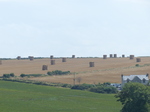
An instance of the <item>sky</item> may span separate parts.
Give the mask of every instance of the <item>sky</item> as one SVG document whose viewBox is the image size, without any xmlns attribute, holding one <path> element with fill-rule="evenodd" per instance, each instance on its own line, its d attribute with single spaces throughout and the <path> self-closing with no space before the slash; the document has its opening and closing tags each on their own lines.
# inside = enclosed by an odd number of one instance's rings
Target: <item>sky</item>
<svg viewBox="0 0 150 112">
<path fill-rule="evenodd" d="M 51 55 L 58 57 L 71 57 L 72 55 L 76 55 L 76 57 L 102 57 L 103 55 L 116 54 L 120 57 L 123 53 L 127 56 L 132 54 L 136 56 L 150 56 L 150 0 L 0 0 L 0 46 L 1 44 L 0 53 L 0 58 L 16 58 L 17 56 L 26 57 L 30 56 L 41 57 L 48 57 Z"/>
</svg>

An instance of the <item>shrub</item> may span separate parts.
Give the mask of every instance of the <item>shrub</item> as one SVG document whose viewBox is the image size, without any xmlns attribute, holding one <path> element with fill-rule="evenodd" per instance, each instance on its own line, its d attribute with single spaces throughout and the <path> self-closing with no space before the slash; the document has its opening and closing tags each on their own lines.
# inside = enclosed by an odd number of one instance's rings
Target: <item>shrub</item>
<svg viewBox="0 0 150 112">
<path fill-rule="evenodd" d="M 10 78 L 10 74 L 3 74 L 3 78 Z"/>
<path fill-rule="evenodd" d="M 117 93 L 117 89 L 115 87 L 109 86 L 100 86 L 91 88 L 90 89 L 91 92 L 102 93 Z"/>
<path fill-rule="evenodd" d="M 24 74 L 19 75 L 22 77 L 23 77 L 27 76 Z"/>
<path fill-rule="evenodd" d="M 43 75 L 44 74 L 22 74 L 19 76 L 24 77 L 28 76 L 27 77 L 33 76 L 31 77 L 39 77 Z"/>
<path fill-rule="evenodd" d="M 72 88 L 72 85 L 70 84 L 64 84 L 60 87 Z"/>
<path fill-rule="evenodd" d="M 74 85 L 71 89 L 86 90 L 87 90 L 92 87 L 94 87 L 94 85 L 90 84 L 82 84 L 80 85 Z"/>
<path fill-rule="evenodd" d="M 14 73 L 10 73 L 10 76 L 13 77 L 15 76 Z"/>
<path fill-rule="evenodd" d="M 9 73 L 11 74 L 3 74 L 3 78 L 8 78 L 16 76 L 13 74 L 15 73 Z"/>
<path fill-rule="evenodd" d="M 54 75 L 63 75 L 70 74 L 70 71 L 64 71 L 56 70 L 51 72 L 50 71 L 46 73 L 51 76 Z"/>
</svg>

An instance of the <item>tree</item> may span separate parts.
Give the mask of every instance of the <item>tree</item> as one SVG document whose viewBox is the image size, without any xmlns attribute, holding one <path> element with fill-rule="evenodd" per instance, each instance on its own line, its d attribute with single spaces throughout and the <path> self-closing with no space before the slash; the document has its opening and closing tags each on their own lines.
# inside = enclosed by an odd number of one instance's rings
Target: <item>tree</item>
<svg viewBox="0 0 150 112">
<path fill-rule="evenodd" d="M 19 75 L 22 77 L 23 77 L 27 76 L 24 74 Z"/>
<path fill-rule="evenodd" d="M 150 91 L 149 93 L 150 89 L 149 86 L 146 86 L 140 83 L 126 83 L 123 88 L 121 92 L 118 93 L 115 97 L 120 99 L 116 100 L 119 101 L 122 103 L 123 107 L 121 111 L 122 112 L 149 112 L 149 107 L 148 109 L 150 102 Z"/>
<path fill-rule="evenodd" d="M 14 73 L 10 73 L 10 76 L 13 77 L 15 76 Z"/>
</svg>

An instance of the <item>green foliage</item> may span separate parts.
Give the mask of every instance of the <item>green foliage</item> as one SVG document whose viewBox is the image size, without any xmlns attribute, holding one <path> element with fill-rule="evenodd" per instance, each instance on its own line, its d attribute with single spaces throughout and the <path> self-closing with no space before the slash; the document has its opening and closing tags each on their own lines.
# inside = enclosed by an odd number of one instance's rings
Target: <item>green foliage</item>
<svg viewBox="0 0 150 112">
<path fill-rule="evenodd" d="M 70 71 L 66 71 L 56 70 L 51 72 L 50 71 L 46 73 L 51 76 L 54 75 L 63 75 L 70 74 Z"/>
<path fill-rule="evenodd" d="M 13 74 L 15 73 L 9 73 L 11 74 L 3 74 L 3 78 L 8 78 L 16 76 Z"/>
<path fill-rule="evenodd" d="M 0 108 L 0 112 L 118 112 L 121 108 L 121 104 L 118 102 L 116 102 L 113 94 L 98 94 L 90 92 L 84 91 L 77 91 L 69 89 L 63 88 L 59 88 L 46 86 L 42 86 L 30 84 L 20 83 L 16 82 L 0 81 L 0 99 L 1 97 L 0 104 L 1 104 Z"/>
<path fill-rule="evenodd" d="M 91 88 L 90 89 L 91 92 L 102 93 L 106 93 L 110 94 L 113 93 L 117 93 L 118 92 L 116 88 L 112 86 L 100 86 Z"/>
<path fill-rule="evenodd" d="M 72 88 L 72 85 L 70 84 L 64 84 L 60 87 Z"/>
<path fill-rule="evenodd" d="M 139 67 L 139 64 L 134 65 L 137 67 Z"/>
<path fill-rule="evenodd" d="M 109 82 L 104 82 L 103 85 L 106 86 L 111 85 L 111 83 Z"/>
<path fill-rule="evenodd" d="M 10 73 L 10 76 L 13 77 L 15 76 L 14 73 Z"/>
<path fill-rule="evenodd" d="M 146 86 L 140 83 L 129 83 L 125 84 L 121 92 L 118 93 L 115 97 L 120 99 L 116 100 L 119 101 L 122 103 L 123 107 L 121 111 L 122 112 L 149 112 L 148 107 L 150 103 L 150 87 L 148 86 Z"/>
<path fill-rule="evenodd" d="M 23 77 L 27 76 L 24 74 L 19 75 L 22 77 Z"/>
<path fill-rule="evenodd" d="M 118 92 L 116 88 L 112 86 L 111 86 L 109 82 L 108 82 L 101 84 L 99 83 L 95 85 L 91 84 L 88 84 L 74 85 L 71 89 L 85 90 L 88 90 L 92 92 L 101 93 L 109 93 L 107 94 L 117 93 Z"/>
<path fill-rule="evenodd" d="M 90 88 L 95 86 L 91 84 L 82 84 L 80 85 L 74 85 L 71 89 L 86 90 Z"/>
<path fill-rule="evenodd" d="M 10 74 L 3 74 L 3 78 L 10 78 Z"/>
<path fill-rule="evenodd" d="M 21 74 L 20 77 L 38 77 L 43 76 L 43 74 Z"/>
</svg>

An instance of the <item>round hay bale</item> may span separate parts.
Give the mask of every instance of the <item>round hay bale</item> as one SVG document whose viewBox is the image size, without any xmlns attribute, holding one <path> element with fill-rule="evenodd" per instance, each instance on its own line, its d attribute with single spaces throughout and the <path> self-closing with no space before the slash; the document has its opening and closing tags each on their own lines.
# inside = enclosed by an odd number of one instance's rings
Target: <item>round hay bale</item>
<svg viewBox="0 0 150 112">
<path fill-rule="evenodd" d="M 51 54 L 50 59 L 53 59 L 55 57 L 52 55 Z"/>
<path fill-rule="evenodd" d="M 125 55 L 122 55 L 122 58 L 125 58 Z"/>
<path fill-rule="evenodd" d="M 141 58 L 136 58 L 136 62 L 141 62 Z"/>
<path fill-rule="evenodd" d="M 48 66 L 47 65 L 43 65 L 42 68 L 42 70 L 48 70 Z"/>
<path fill-rule="evenodd" d="M 103 59 L 107 59 L 107 55 L 103 55 Z"/>
<path fill-rule="evenodd" d="M 110 54 L 110 58 L 113 58 L 113 54 Z"/>
<path fill-rule="evenodd" d="M 89 62 L 89 67 L 94 67 L 94 62 Z"/>
<path fill-rule="evenodd" d="M 62 58 L 62 62 L 66 62 L 66 58 Z"/>
<path fill-rule="evenodd" d="M 117 58 L 117 54 L 114 54 L 114 58 Z"/>
<path fill-rule="evenodd" d="M 55 65 L 55 60 L 51 60 L 51 65 Z"/>
<path fill-rule="evenodd" d="M 72 55 L 72 58 L 75 58 L 75 55 Z"/>
<path fill-rule="evenodd" d="M 17 56 L 17 60 L 20 60 L 21 58 L 21 56 Z"/>
<path fill-rule="evenodd" d="M 134 55 L 130 55 L 130 60 L 134 59 Z"/>
<path fill-rule="evenodd" d="M 29 60 L 32 61 L 34 60 L 34 57 L 33 56 L 29 56 Z"/>
</svg>

